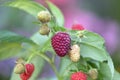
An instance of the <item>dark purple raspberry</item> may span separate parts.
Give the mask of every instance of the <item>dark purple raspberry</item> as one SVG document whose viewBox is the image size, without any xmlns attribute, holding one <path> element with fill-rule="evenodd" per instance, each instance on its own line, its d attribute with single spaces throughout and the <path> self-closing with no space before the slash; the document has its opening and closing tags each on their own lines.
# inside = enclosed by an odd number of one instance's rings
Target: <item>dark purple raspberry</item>
<svg viewBox="0 0 120 80">
<path fill-rule="evenodd" d="M 70 48 L 71 39 L 70 38 L 69 34 L 68 34 L 64 32 L 59 32 L 55 34 L 52 38 L 52 39 L 51 43 L 53 48 L 58 56 L 62 57 L 66 55 L 68 52 Z"/>
</svg>

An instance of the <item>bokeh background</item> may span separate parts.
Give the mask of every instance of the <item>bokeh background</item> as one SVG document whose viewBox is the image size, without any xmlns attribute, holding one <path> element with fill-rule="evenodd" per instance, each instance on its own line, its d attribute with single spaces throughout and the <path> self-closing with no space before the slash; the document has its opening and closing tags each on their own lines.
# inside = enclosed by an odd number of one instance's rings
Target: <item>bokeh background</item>
<svg viewBox="0 0 120 80">
<path fill-rule="evenodd" d="M 120 53 L 119 55 L 120 49 L 120 41 L 119 43 L 120 37 L 120 0 L 50 0 L 59 7 L 63 13 L 65 18 L 65 27 L 70 28 L 74 23 L 78 23 L 85 27 L 88 30 L 93 31 L 99 34 L 105 38 L 106 44 L 107 49 L 111 56 L 114 62 L 116 70 L 117 69 L 120 73 Z M 0 30 L 9 30 L 25 36 L 29 37 L 39 29 L 39 26 L 33 23 L 34 22 L 37 20 L 31 15 L 23 11 L 13 8 L 8 7 L 0 6 Z M 9 80 L 14 66 L 14 58 L 10 59 L 0 61 L 0 80 Z M 46 75 L 47 74 L 52 73 L 52 70 L 50 69 L 45 68 L 46 71 L 39 75 L 42 77 Z M 15 1 L 13 0 L 0 0 L 0 5 L 1 5 L 8 1 Z M 44 5 L 45 5 L 44 0 L 34 0 Z M 49 76 L 53 75 L 54 77 L 54 74 L 50 74 Z M 45 64 L 48 66 L 49 66 L 47 63 Z"/>
</svg>

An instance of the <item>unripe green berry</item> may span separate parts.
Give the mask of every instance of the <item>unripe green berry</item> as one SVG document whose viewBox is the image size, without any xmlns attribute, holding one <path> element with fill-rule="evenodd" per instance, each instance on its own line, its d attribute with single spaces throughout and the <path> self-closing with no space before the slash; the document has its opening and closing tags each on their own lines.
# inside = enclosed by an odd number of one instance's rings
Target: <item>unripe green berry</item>
<svg viewBox="0 0 120 80">
<path fill-rule="evenodd" d="M 51 14 L 47 11 L 40 11 L 38 14 L 38 18 L 42 23 L 46 23 L 50 21 L 51 19 Z"/>
<path fill-rule="evenodd" d="M 48 35 L 50 31 L 50 29 L 47 24 L 43 24 L 40 29 L 39 32 L 41 35 Z"/>
<path fill-rule="evenodd" d="M 25 71 L 25 67 L 24 64 L 19 63 L 17 64 L 16 65 L 14 69 L 14 71 L 16 74 L 20 74 L 24 72 Z"/>
<path fill-rule="evenodd" d="M 71 60 L 71 61 L 75 62 L 79 61 L 80 57 L 80 47 L 76 44 L 72 46 L 70 51 L 69 52 L 69 56 Z"/>
<path fill-rule="evenodd" d="M 97 69 L 90 69 L 88 73 L 89 76 L 94 80 L 96 80 L 98 77 L 98 73 Z"/>
<path fill-rule="evenodd" d="M 25 62 L 22 58 L 18 58 L 16 61 L 17 65 L 19 63 L 25 64 Z"/>
</svg>

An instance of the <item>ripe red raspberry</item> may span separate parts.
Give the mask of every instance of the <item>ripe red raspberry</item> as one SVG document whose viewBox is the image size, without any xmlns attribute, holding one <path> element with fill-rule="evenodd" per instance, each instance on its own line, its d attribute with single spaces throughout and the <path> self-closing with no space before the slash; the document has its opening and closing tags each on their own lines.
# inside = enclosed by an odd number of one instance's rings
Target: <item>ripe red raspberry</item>
<svg viewBox="0 0 120 80">
<path fill-rule="evenodd" d="M 31 76 L 34 70 L 34 65 L 32 64 L 26 64 L 25 67 L 25 72 L 21 74 L 20 73 L 20 78 L 23 80 L 28 80 Z"/>
<path fill-rule="evenodd" d="M 52 37 L 51 42 L 53 48 L 58 56 L 62 57 L 66 55 L 68 52 L 70 48 L 71 39 L 70 38 L 69 34 L 68 34 L 64 32 L 59 32 L 57 33 Z"/>
<path fill-rule="evenodd" d="M 28 75 L 24 72 L 25 73 L 20 74 L 20 76 L 21 80 L 27 80 L 31 77 Z"/>
<path fill-rule="evenodd" d="M 73 24 L 72 26 L 72 30 L 84 30 L 84 27 L 82 25 L 78 24 Z"/>
<path fill-rule="evenodd" d="M 71 76 L 71 80 L 87 80 L 87 75 L 85 73 L 81 72 L 75 72 L 77 73 L 73 73 Z"/>
</svg>

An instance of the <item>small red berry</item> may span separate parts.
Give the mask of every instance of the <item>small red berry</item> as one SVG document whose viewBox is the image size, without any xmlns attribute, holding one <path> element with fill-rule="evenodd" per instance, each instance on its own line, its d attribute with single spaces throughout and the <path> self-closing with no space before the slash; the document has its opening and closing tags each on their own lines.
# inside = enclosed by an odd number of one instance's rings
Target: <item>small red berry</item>
<svg viewBox="0 0 120 80">
<path fill-rule="evenodd" d="M 73 73 L 71 76 L 71 80 L 87 80 L 87 75 L 85 73 L 81 72 L 75 72 L 77 73 Z"/>
<path fill-rule="evenodd" d="M 69 34 L 68 34 L 64 32 L 59 32 L 57 33 L 52 37 L 51 42 L 53 48 L 58 56 L 62 57 L 66 55 L 70 49 L 70 45 L 71 41 Z"/>
<path fill-rule="evenodd" d="M 32 74 L 34 70 L 34 65 L 32 64 L 27 64 L 25 65 L 26 67 L 26 72 L 28 75 L 32 75 Z"/>
<path fill-rule="evenodd" d="M 72 30 L 84 30 L 85 29 L 82 25 L 78 24 L 73 24 L 72 26 Z"/>
<path fill-rule="evenodd" d="M 31 77 L 28 75 L 24 72 L 25 73 L 20 74 L 20 76 L 21 80 L 27 80 Z"/>
<path fill-rule="evenodd" d="M 34 70 L 34 65 L 32 64 L 26 64 L 25 67 L 25 72 L 21 74 L 20 73 L 20 78 L 23 80 L 28 80 L 31 76 Z"/>
</svg>

